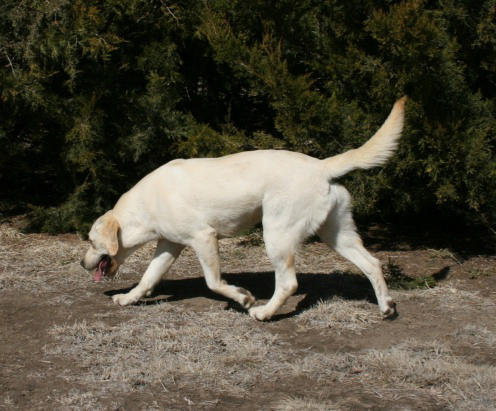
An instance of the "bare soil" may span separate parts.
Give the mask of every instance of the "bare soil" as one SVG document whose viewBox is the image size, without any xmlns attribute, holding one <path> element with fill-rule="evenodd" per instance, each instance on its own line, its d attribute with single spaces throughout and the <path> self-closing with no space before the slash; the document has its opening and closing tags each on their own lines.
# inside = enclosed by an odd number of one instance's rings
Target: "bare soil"
<svg viewBox="0 0 496 411">
<path fill-rule="evenodd" d="M 318 241 L 304 245 L 297 259 L 299 289 L 274 319 L 263 323 L 252 320 L 239 306 L 209 291 L 202 277 L 200 266 L 193 252 L 187 248 L 151 297 L 132 307 L 116 307 L 109 297 L 136 284 L 148 263 L 154 248 L 149 246 L 133 255 L 114 281 L 94 283 L 91 276 L 78 265 L 87 245 L 75 235 L 50 236 L 21 234 L 12 222 L 0 224 L 0 410 L 409 410 L 496 410 L 496 258 L 484 242 L 460 237 L 456 241 L 404 235 L 396 240 L 382 227 L 365 231 L 365 245 L 383 262 L 398 309 L 398 318 L 382 322 L 370 284 L 355 268 Z M 224 279 L 251 291 L 261 303 L 270 298 L 274 285 L 273 273 L 257 235 L 221 241 Z"/>
</svg>

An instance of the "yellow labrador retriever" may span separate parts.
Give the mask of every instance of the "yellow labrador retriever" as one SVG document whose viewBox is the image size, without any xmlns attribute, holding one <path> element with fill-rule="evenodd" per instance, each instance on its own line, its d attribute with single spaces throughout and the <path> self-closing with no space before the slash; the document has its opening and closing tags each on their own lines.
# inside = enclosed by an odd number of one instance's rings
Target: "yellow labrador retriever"
<svg viewBox="0 0 496 411">
<path fill-rule="evenodd" d="M 138 285 L 128 293 L 113 295 L 113 302 L 123 306 L 135 303 L 144 296 L 149 294 L 166 273 L 185 246 L 191 246 L 199 258 L 208 287 L 215 292 L 234 300 L 250 311 L 249 315 L 258 320 L 268 320 L 298 288 L 294 263 L 296 250 L 307 237 L 317 233 L 323 241 L 361 269 L 372 283 L 383 318 L 390 317 L 395 313 L 395 306 L 383 276 L 380 263 L 363 246 L 352 219 L 349 192 L 333 180 L 355 169 L 367 169 L 384 164 L 394 153 L 403 128 L 405 97 L 396 102 L 388 118 L 375 135 L 361 147 L 327 159 L 320 160 L 295 152 L 268 150 L 244 152 L 219 158 L 174 160 L 150 173 L 119 199 L 114 208 L 96 220 L 89 234 L 91 245 L 82 262 L 83 267 L 88 270 L 95 270 L 94 281 L 100 281 L 104 276 L 113 277 L 119 267 L 130 254 L 149 241 L 157 240 L 157 247 L 153 258 Z M 267 304 L 254 307 L 255 299 L 249 291 L 228 284 L 221 279 L 218 239 L 238 234 L 262 220 L 263 234 L 268 256 L 275 270 L 276 284 L 274 294 Z"/>
</svg>

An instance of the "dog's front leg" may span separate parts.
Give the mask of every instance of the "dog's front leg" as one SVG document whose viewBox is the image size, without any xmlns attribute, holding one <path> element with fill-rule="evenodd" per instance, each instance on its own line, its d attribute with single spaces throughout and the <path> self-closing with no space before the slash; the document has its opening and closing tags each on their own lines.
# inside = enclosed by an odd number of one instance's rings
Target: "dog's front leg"
<svg viewBox="0 0 496 411">
<path fill-rule="evenodd" d="M 192 246 L 198 257 L 202 267 L 207 285 L 211 290 L 226 297 L 234 300 L 247 309 L 254 305 L 255 299 L 250 292 L 240 287 L 233 286 L 226 283 L 221 277 L 219 251 L 216 233 L 207 229 L 206 231 L 197 235 L 192 244 Z"/>
<path fill-rule="evenodd" d="M 151 293 L 156 285 L 167 272 L 184 247 L 183 245 L 177 244 L 164 239 L 157 241 L 157 247 L 153 258 L 139 283 L 136 287 L 126 294 L 119 294 L 112 296 L 113 303 L 124 306 L 136 303 L 142 297 Z"/>
</svg>

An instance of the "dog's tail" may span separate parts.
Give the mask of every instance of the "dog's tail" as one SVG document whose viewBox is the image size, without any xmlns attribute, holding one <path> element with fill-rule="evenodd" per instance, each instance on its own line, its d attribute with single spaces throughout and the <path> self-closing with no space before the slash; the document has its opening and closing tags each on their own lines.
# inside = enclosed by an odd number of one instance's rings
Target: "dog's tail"
<svg viewBox="0 0 496 411">
<path fill-rule="evenodd" d="M 353 149 L 341 154 L 323 160 L 325 171 L 330 179 L 338 178 L 356 169 L 367 169 L 382 165 L 392 156 L 397 147 L 403 129 L 404 119 L 404 109 L 407 98 L 406 95 L 395 103 L 390 114 L 384 123 L 371 139 L 370 139 L 362 146 L 357 149 Z"/>
</svg>

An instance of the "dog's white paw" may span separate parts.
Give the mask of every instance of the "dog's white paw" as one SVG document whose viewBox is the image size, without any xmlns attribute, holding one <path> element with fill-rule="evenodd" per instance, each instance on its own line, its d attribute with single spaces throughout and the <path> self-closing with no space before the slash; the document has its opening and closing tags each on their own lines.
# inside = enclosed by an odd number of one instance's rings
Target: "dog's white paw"
<svg viewBox="0 0 496 411">
<path fill-rule="evenodd" d="M 241 299 L 240 303 L 245 309 L 248 309 L 252 307 L 256 301 L 253 295 L 248 291 L 242 288 L 237 287 L 237 291 L 242 294 L 243 294 L 242 301 Z"/>
<path fill-rule="evenodd" d="M 128 294 L 117 294 L 112 297 L 113 302 L 117 305 L 124 306 L 126 306 L 135 302 L 135 301 L 129 298 Z"/>
<path fill-rule="evenodd" d="M 386 301 L 386 303 L 385 307 L 381 307 L 381 314 L 383 319 L 393 318 L 396 314 L 396 305 L 392 298 L 388 297 Z"/>
<path fill-rule="evenodd" d="M 260 321 L 264 321 L 268 320 L 272 317 L 272 313 L 271 313 L 267 311 L 265 306 L 260 306 L 256 307 L 253 307 L 248 310 L 250 317 Z"/>
</svg>

